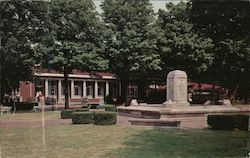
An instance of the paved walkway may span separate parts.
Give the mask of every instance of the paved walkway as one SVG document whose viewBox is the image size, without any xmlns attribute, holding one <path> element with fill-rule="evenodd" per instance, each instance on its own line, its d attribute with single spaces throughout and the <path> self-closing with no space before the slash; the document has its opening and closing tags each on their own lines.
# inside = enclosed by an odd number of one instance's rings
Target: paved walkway
<svg viewBox="0 0 250 158">
<path fill-rule="evenodd" d="M 0 128 L 22 128 L 33 127 L 42 127 L 42 121 L 40 120 L 10 120 L 12 121 L 6 120 L 0 120 Z M 206 118 L 202 117 L 196 117 L 194 118 L 191 117 L 187 118 L 177 118 L 182 121 L 181 128 L 205 128 L 207 127 L 206 120 L 207 122 Z M 63 125 L 72 124 L 72 123 L 71 119 L 53 119 L 49 120 L 45 120 L 45 126 L 56 125 Z M 120 125 L 131 126 L 128 120 L 133 118 L 126 116 L 120 116 L 118 115 L 117 121 L 117 125 Z M 250 110 L 250 105 L 236 105 L 238 106 L 233 106 L 244 110 Z M 152 108 L 155 110 L 157 109 Z"/>
</svg>

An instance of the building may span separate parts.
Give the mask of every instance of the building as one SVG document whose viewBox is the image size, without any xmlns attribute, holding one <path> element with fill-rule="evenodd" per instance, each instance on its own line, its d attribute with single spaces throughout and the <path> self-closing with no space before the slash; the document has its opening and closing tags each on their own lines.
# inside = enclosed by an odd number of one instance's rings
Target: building
<svg viewBox="0 0 250 158">
<path fill-rule="evenodd" d="M 69 74 L 69 101 L 74 103 L 81 102 L 84 97 L 91 98 L 95 98 L 100 100 L 100 102 L 103 102 L 105 96 L 110 96 L 116 98 L 121 95 L 121 85 L 119 81 L 114 74 L 110 73 L 99 72 L 93 73 L 84 72 L 77 70 L 73 70 L 73 74 Z M 43 72 L 35 72 L 34 74 L 35 78 L 34 82 L 30 82 L 24 81 L 20 82 L 19 90 L 18 94 L 21 101 L 26 101 L 34 99 L 38 91 L 41 91 L 45 97 L 55 98 L 58 104 L 63 103 L 65 101 L 64 97 L 65 91 L 63 74 L 53 71 L 44 70 Z"/>
</svg>

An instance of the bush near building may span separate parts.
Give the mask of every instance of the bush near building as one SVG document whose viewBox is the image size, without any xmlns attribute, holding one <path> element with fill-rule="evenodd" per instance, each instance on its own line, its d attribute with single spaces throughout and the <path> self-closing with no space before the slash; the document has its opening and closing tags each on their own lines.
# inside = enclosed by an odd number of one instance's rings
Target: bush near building
<svg viewBox="0 0 250 158">
<path fill-rule="evenodd" d="M 234 114 L 230 115 L 229 114 L 227 115 L 209 115 L 207 120 L 208 124 L 212 129 L 219 130 L 231 130 L 235 129 L 247 131 L 249 130 L 249 120 L 250 116 L 248 115 L 242 115 L 238 114 L 232 115 Z"/>
<path fill-rule="evenodd" d="M 72 123 L 75 124 L 88 124 L 93 123 L 94 115 L 93 117 L 93 112 L 88 112 L 84 111 L 86 112 L 73 112 L 71 115 L 72 119 Z"/>
<path fill-rule="evenodd" d="M 75 113 L 75 110 L 69 109 L 67 110 L 65 110 L 61 111 L 61 118 L 64 119 L 70 119 L 71 117 L 71 115 L 74 111 Z"/>
<path fill-rule="evenodd" d="M 94 124 L 99 125 L 110 125 L 115 124 L 117 120 L 117 116 L 116 112 L 112 112 L 106 111 L 104 112 L 95 112 L 94 115 Z"/>
</svg>

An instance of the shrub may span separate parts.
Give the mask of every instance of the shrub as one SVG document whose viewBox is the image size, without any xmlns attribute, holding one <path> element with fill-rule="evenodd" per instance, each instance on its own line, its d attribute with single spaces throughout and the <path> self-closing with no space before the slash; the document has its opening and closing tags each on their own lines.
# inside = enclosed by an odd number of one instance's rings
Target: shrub
<svg viewBox="0 0 250 158">
<path fill-rule="evenodd" d="M 113 104 L 114 102 L 112 96 L 108 95 L 104 97 L 104 100 L 106 104 Z"/>
<path fill-rule="evenodd" d="M 68 109 L 70 110 L 65 110 L 61 111 L 61 118 L 63 119 L 67 119 L 71 118 L 71 114 L 76 110 L 74 110 Z"/>
<path fill-rule="evenodd" d="M 85 112 L 90 110 L 87 108 L 81 108 L 83 109 L 78 109 L 74 111 L 76 112 Z"/>
<path fill-rule="evenodd" d="M 250 116 L 248 115 L 236 115 L 235 118 L 235 128 L 237 128 L 237 129 L 246 131 L 250 130 L 249 127 L 250 126 L 249 122 Z"/>
<path fill-rule="evenodd" d="M 73 124 L 88 124 L 93 122 L 93 113 L 91 112 L 73 112 L 71 116 L 72 116 L 72 120 Z"/>
<path fill-rule="evenodd" d="M 16 109 L 17 111 L 32 110 L 34 106 L 38 106 L 38 103 L 36 102 L 17 102 L 15 103 Z"/>
<path fill-rule="evenodd" d="M 91 109 L 98 109 L 96 108 L 100 105 L 96 104 L 88 104 L 88 108 Z"/>
<path fill-rule="evenodd" d="M 94 124 L 99 125 L 111 125 L 116 123 L 117 119 L 117 117 L 116 112 L 95 112 L 94 115 Z"/>
<path fill-rule="evenodd" d="M 104 106 L 100 106 L 106 110 L 104 111 L 111 111 L 116 112 L 116 106 L 114 105 L 102 105 Z"/>
<path fill-rule="evenodd" d="M 248 130 L 248 126 L 249 126 L 248 122 L 249 120 L 249 116 L 247 115 L 240 115 L 234 114 L 236 115 L 209 115 L 208 118 L 208 125 L 211 126 L 212 129 L 219 130 L 230 130 L 235 129 L 244 130 Z"/>
</svg>

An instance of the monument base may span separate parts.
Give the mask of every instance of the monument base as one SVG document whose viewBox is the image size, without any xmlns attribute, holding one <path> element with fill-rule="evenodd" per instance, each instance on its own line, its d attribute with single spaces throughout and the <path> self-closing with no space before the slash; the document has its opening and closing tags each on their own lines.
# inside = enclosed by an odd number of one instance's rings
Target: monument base
<svg viewBox="0 0 250 158">
<path fill-rule="evenodd" d="M 184 102 L 177 102 L 170 100 L 167 101 L 162 104 L 164 107 L 189 107 L 190 105 L 190 103 L 188 102 L 182 101 Z"/>
</svg>

